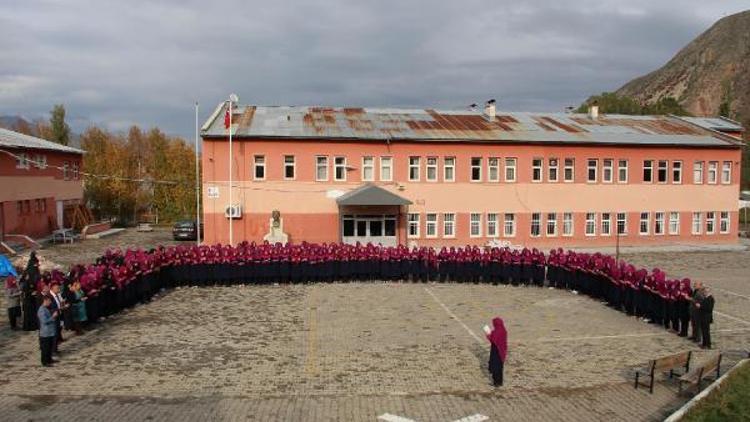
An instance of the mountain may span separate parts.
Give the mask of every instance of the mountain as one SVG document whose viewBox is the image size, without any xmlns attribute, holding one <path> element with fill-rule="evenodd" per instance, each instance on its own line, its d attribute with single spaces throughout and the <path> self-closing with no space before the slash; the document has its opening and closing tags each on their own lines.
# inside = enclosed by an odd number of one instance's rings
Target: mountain
<svg viewBox="0 0 750 422">
<path fill-rule="evenodd" d="M 675 98 L 681 106 L 691 114 L 698 116 L 712 116 L 723 115 L 742 122 L 745 128 L 750 129 L 750 10 L 723 18 L 685 47 L 660 69 L 633 80 L 620 88 L 616 93 L 621 96 L 633 97 L 638 102 L 650 105 L 669 97 Z M 746 139 L 750 139 L 748 132 L 746 130 Z"/>
</svg>

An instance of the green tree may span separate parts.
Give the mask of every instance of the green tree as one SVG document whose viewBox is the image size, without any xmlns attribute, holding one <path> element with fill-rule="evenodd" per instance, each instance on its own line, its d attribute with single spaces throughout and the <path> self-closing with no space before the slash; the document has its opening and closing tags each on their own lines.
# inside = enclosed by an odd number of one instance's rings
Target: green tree
<svg viewBox="0 0 750 422">
<path fill-rule="evenodd" d="M 690 114 L 674 98 L 670 97 L 661 98 L 657 102 L 647 105 L 641 105 L 635 99 L 625 96 L 621 96 L 611 92 L 604 92 L 598 95 L 592 96 L 585 101 L 576 111 L 579 113 L 586 113 L 590 105 L 597 104 L 601 113 L 612 114 L 637 115 L 663 115 L 670 114 L 686 116 Z"/>
<path fill-rule="evenodd" d="M 51 132 L 49 140 L 67 146 L 70 140 L 70 128 L 65 121 L 65 116 L 66 112 L 63 104 L 58 104 L 53 107 L 50 120 Z"/>
</svg>

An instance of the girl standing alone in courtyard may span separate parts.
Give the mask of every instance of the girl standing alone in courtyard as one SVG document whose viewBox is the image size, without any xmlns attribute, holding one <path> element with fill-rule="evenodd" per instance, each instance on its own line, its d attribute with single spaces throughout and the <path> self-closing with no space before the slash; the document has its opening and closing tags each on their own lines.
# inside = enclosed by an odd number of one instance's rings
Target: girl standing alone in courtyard
<svg viewBox="0 0 750 422">
<path fill-rule="evenodd" d="M 503 385 L 503 376 L 504 364 L 507 354 L 507 331 L 501 318 L 497 317 L 492 320 L 493 328 L 490 332 L 488 327 L 486 327 L 487 337 L 491 344 L 489 363 L 489 370 L 492 376 L 494 386 L 498 387 Z"/>
</svg>

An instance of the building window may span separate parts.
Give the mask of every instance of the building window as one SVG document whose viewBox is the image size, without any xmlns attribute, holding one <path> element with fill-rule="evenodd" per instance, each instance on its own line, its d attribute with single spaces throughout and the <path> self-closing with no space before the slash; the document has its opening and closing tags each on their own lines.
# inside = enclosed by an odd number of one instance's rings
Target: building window
<svg viewBox="0 0 750 422">
<path fill-rule="evenodd" d="M 610 236 L 611 232 L 611 213 L 602 213 L 601 218 L 601 235 L 604 236 Z"/>
<path fill-rule="evenodd" d="M 409 164 L 408 169 L 409 181 L 420 181 L 420 157 L 413 156 L 409 158 Z"/>
<path fill-rule="evenodd" d="M 564 182 L 574 182 L 575 176 L 575 158 L 566 158 L 564 161 Z"/>
<path fill-rule="evenodd" d="M 659 160 L 658 163 L 657 175 L 657 179 L 658 183 L 667 183 L 668 173 L 668 161 L 666 160 Z"/>
<path fill-rule="evenodd" d="M 346 181 L 347 177 L 347 168 L 346 157 L 340 156 L 334 157 L 334 181 Z"/>
<path fill-rule="evenodd" d="M 656 212 L 655 215 L 655 219 L 654 234 L 657 235 L 663 235 L 665 231 L 665 223 L 664 218 L 665 220 L 665 216 L 664 212 Z"/>
<path fill-rule="evenodd" d="M 621 183 L 627 183 L 628 181 L 628 160 L 620 159 L 622 160 L 618 160 L 618 182 Z"/>
<path fill-rule="evenodd" d="M 493 182 L 499 182 L 500 178 L 500 173 L 499 175 L 500 167 L 500 158 L 496 157 L 490 157 L 488 160 L 488 181 Z"/>
<path fill-rule="evenodd" d="M 504 237 L 515 237 L 515 215 L 512 213 L 505 213 L 504 216 Z"/>
<path fill-rule="evenodd" d="M 443 237 L 450 238 L 455 237 L 455 213 L 444 213 L 443 216 Z"/>
<path fill-rule="evenodd" d="M 720 212 L 720 225 L 719 227 L 720 233 L 725 234 L 729 233 L 730 229 L 730 225 L 729 212 Z"/>
<path fill-rule="evenodd" d="M 393 181 L 393 175 L 392 171 L 393 165 L 393 157 L 380 157 L 380 181 Z"/>
<path fill-rule="evenodd" d="M 541 221 L 541 214 L 539 213 L 532 213 L 530 232 L 531 237 L 539 237 L 541 234 L 540 227 Z"/>
<path fill-rule="evenodd" d="M 470 237 L 481 237 L 481 213 L 470 213 Z"/>
<path fill-rule="evenodd" d="M 669 234 L 672 235 L 678 235 L 680 231 L 680 216 L 679 212 L 670 212 L 669 219 Z"/>
<path fill-rule="evenodd" d="M 438 234 L 437 231 L 437 213 L 427 213 L 426 216 L 426 238 L 436 238 Z"/>
<path fill-rule="evenodd" d="M 540 158 L 536 158 L 532 159 L 532 182 L 541 182 L 542 180 L 542 166 L 543 160 Z"/>
<path fill-rule="evenodd" d="M 362 172 L 361 176 L 363 181 L 374 181 L 375 177 L 374 169 L 375 161 L 374 157 L 370 156 L 364 156 L 362 160 Z"/>
<path fill-rule="evenodd" d="M 590 183 L 596 183 L 597 181 L 598 160 L 596 159 L 588 159 L 587 162 L 587 181 Z"/>
<path fill-rule="evenodd" d="M 78 162 L 74 162 L 72 165 L 72 169 L 73 177 L 74 180 L 79 180 L 80 176 L 79 164 Z"/>
<path fill-rule="evenodd" d="M 557 182 L 558 180 L 559 166 L 559 160 L 556 158 L 550 158 L 548 164 L 548 181 L 551 182 Z"/>
<path fill-rule="evenodd" d="M 471 160 L 471 181 L 478 182 L 476 181 L 481 181 L 482 178 L 481 173 L 482 159 L 479 157 L 472 157 Z"/>
<path fill-rule="evenodd" d="M 516 170 L 517 158 L 505 158 L 505 182 L 516 182 Z"/>
<path fill-rule="evenodd" d="M 627 214 L 625 213 L 617 213 L 617 234 L 620 235 L 626 235 L 627 233 Z"/>
<path fill-rule="evenodd" d="M 642 235 L 647 235 L 649 234 L 650 222 L 650 213 L 648 212 L 641 212 L 640 217 L 639 234 Z"/>
<path fill-rule="evenodd" d="M 605 183 L 612 183 L 613 181 L 614 163 L 613 159 L 604 159 L 602 163 L 602 181 Z"/>
<path fill-rule="evenodd" d="M 291 155 L 284 155 L 284 178 L 287 180 L 291 180 L 295 179 L 295 156 Z"/>
<path fill-rule="evenodd" d="M 408 238 L 419 238 L 420 221 L 420 217 L 418 213 L 408 213 Z"/>
<path fill-rule="evenodd" d="M 716 184 L 717 180 L 718 162 L 714 161 L 712 161 L 708 163 L 708 183 L 711 184 Z"/>
<path fill-rule="evenodd" d="M 672 180 L 673 184 L 681 184 L 682 182 L 682 161 L 673 161 L 672 166 L 672 172 L 673 176 Z"/>
<path fill-rule="evenodd" d="M 488 237 L 498 237 L 498 213 L 487 213 L 487 230 L 486 232 Z"/>
<path fill-rule="evenodd" d="M 692 217 L 692 234 L 695 235 L 700 235 L 702 230 L 702 216 L 701 212 L 693 212 Z"/>
<path fill-rule="evenodd" d="M 443 168 L 444 172 L 444 182 L 453 182 L 455 179 L 455 157 L 444 157 L 444 164 Z"/>
<path fill-rule="evenodd" d="M 547 223 L 546 228 L 547 226 L 546 234 L 547 236 L 552 237 L 557 236 L 557 217 L 556 213 L 548 213 L 547 216 Z"/>
<path fill-rule="evenodd" d="M 328 181 L 328 156 L 316 156 L 316 181 Z"/>
<path fill-rule="evenodd" d="M 19 153 L 16 158 L 17 162 L 16 167 L 18 169 L 29 169 L 30 167 L 29 158 L 27 154 L 25 153 Z"/>
<path fill-rule="evenodd" d="M 265 156 L 261 155 L 255 155 L 254 158 L 253 172 L 253 176 L 254 180 L 265 180 Z"/>
<path fill-rule="evenodd" d="M 731 164 L 733 164 L 729 161 L 724 161 L 722 167 L 722 173 L 721 180 L 722 184 L 730 184 L 731 182 Z"/>
<path fill-rule="evenodd" d="M 438 179 L 438 157 L 427 157 L 426 166 L 426 180 L 429 182 L 436 182 Z"/>
<path fill-rule="evenodd" d="M 47 159 L 46 155 L 38 154 L 34 156 L 34 166 L 38 169 L 46 169 L 47 167 Z"/>
<path fill-rule="evenodd" d="M 644 160 L 643 163 L 643 182 L 648 183 L 652 183 L 653 181 L 653 161 L 651 160 Z"/>
<path fill-rule="evenodd" d="M 569 212 L 567 212 L 563 214 L 563 236 L 572 236 L 573 234 L 573 229 L 574 225 L 573 214 Z"/>
<path fill-rule="evenodd" d="M 595 236 L 596 232 L 596 213 L 590 212 L 586 214 L 586 222 L 585 235 L 588 236 Z"/>
<path fill-rule="evenodd" d="M 716 213 L 714 212 L 707 212 L 706 215 L 706 234 L 715 234 L 716 228 Z"/>
<path fill-rule="evenodd" d="M 63 179 L 66 180 L 70 180 L 70 165 L 68 161 L 65 161 L 63 165 Z M 28 167 L 28 162 L 27 165 Z"/>
<path fill-rule="evenodd" d="M 698 161 L 694 162 L 694 168 L 693 172 L 694 184 L 702 184 L 703 182 L 703 170 L 704 162 L 702 161 Z"/>
</svg>

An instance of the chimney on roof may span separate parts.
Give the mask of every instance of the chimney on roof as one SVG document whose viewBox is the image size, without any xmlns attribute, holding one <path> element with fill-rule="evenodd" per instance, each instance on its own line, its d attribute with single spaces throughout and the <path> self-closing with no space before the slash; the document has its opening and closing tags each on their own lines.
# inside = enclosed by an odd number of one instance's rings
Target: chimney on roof
<svg viewBox="0 0 750 422">
<path fill-rule="evenodd" d="M 598 119 L 599 115 L 599 107 L 597 102 L 595 100 L 589 107 L 588 113 L 590 118 L 594 120 Z"/>
<path fill-rule="evenodd" d="M 496 112 L 495 103 L 496 103 L 495 99 L 491 99 L 486 102 L 484 110 L 484 114 L 486 118 L 490 121 L 494 121 L 495 120 Z"/>
</svg>

